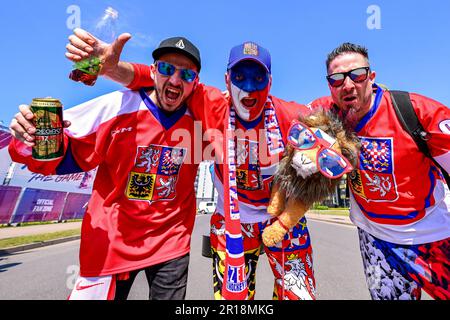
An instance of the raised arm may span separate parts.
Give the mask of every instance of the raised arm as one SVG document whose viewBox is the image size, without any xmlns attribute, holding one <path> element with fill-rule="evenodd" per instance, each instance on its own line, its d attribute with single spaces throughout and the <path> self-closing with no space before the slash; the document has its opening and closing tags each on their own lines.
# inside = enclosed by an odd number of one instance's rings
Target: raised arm
<svg viewBox="0 0 450 320">
<path fill-rule="evenodd" d="M 102 62 L 102 66 L 100 74 L 133 90 L 155 85 L 150 74 L 150 68 L 148 65 L 124 62 L 119 59 L 124 46 L 131 37 L 131 34 L 122 34 L 111 44 L 107 44 L 101 41 L 86 31 L 81 29 L 75 29 L 74 34 L 69 37 L 70 42 L 66 47 L 67 51 L 65 56 L 71 61 L 76 62 L 94 56 L 98 56 Z M 195 119 L 202 121 L 203 129 L 217 129 L 222 130 L 225 112 L 229 106 L 229 99 L 227 95 L 216 88 L 207 86 L 200 83 L 196 88 L 192 96 L 188 99 L 187 104 Z"/>
<path fill-rule="evenodd" d="M 69 42 L 66 47 L 67 51 L 65 55 L 69 60 L 76 63 L 90 57 L 95 56 L 99 58 L 102 64 L 102 66 L 99 74 L 108 78 L 125 86 L 128 86 L 134 78 L 134 69 L 130 63 L 126 62 L 120 61 L 121 54 L 126 43 L 131 39 L 131 35 L 128 33 L 121 34 L 112 44 L 108 44 L 100 40 L 85 30 L 77 28 L 71 36 L 69 36 Z"/>
</svg>

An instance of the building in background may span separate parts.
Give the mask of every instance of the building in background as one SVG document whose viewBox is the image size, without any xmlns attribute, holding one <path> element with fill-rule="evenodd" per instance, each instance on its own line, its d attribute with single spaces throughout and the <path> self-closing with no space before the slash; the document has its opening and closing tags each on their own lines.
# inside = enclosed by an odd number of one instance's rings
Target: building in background
<svg viewBox="0 0 450 320">
<path fill-rule="evenodd" d="M 11 162 L 12 162 L 8 152 L 8 147 L 10 140 L 11 142 L 12 137 L 7 127 L 1 124 L 0 125 L 0 185 L 3 184 L 8 174 L 8 172 L 10 168 Z"/>
<path fill-rule="evenodd" d="M 214 187 L 214 161 L 205 161 L 200 163 L 197 176 L 195 183 L 196 196 L 197 200 L 197 208 L 201 207 L 199 203 L 207 203 L 212 202 L 216 205 L 218 194 Z"/>
</svg>

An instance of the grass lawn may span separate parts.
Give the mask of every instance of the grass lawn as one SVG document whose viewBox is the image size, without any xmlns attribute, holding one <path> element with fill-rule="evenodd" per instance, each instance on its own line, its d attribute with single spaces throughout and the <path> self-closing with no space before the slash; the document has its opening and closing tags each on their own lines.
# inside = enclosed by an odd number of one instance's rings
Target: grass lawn
<svg viewBox="0 0 450 320">
<path fill-rule="evenodd" d="M 10 238 L 0 239 L 0 249 L 3 249 L 22 245 L 40 242 L 52 240 L 62 238 L 78 235 L 80 235 L 80 229 L 74 229 L 70 230 L 56 232 L 43 234 L 26 236 Z"/>
<path fill-rule="evenodd" d="M 19 223 L 16 227 L 15 225 L 11 225 L 3 224 L 5 225 L 0 225 L 0 228 L 14 228 L 19 226 L 22 227 L 32 226 L 39 225 L 44 225 L 58 223 L 55 221 L 46 221 L 42 222 L 25 222 Z M 73 222 L 80 222 L 83 220 L 81 219 L 74 219 L 72 220 L 65 220 L 64 223 Z"/>
<path fill-rule="evenodd" d="M 38 225 L 46 225 L 55 223 L 54 221 L 50 221 L 48 222 L 33 222 L 21 223 L 17 225 L 21 227 L 33 226 Z M 13 228 L 18 227 L 14 225 L 5 225 L 7 224 L 0 226 L 0 228 Z"/>
<path fill-rule="evenodd" d="M 349 216 L 349 209 L 345 208 L 331 208 L 333 209 L 322 210 L 312 209 L 307 212 L 310 212 L 315 214 L 328 215 L 334 215 L 345 216 Z"/>
</svg>

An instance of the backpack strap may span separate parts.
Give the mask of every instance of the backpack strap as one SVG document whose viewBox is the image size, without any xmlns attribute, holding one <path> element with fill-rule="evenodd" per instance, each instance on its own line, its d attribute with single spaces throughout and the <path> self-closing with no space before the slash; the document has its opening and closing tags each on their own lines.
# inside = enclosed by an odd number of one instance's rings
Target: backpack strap
<svg viewBox="0 0 450 320">
<path fill-rule="evenodd" d="M 414 140 L 422 153 L 431 158 L 431 155 L 426 141 L 429 139 L 429 134 L 425 131 L 423 127 L 419 121 L 412 104 L 410 98 L 409 93 L 404 91 L 390 91 L 391 97 L 392 102 L 398 118 L 402 124 L 403 128 L 407 131 Z"/>
<path fill-rule="evenodd" d="M 417 116 L 414 109 L 408 92 L 402 91 L 395 91 L 389 91 L 391 96 L 392 103 L 396 112 L 397 116 L 403 127 L 409 134 L 414 140 L 420 151 L 433 161 L 436 166 L 440 169 L 448 185 L 450 186 L 450 178 L 447 172 L 435 161 L 430 152 L 426 141 L 430 139 L 430 134 L 426 131 L 424 129 Z"/>
</svg>

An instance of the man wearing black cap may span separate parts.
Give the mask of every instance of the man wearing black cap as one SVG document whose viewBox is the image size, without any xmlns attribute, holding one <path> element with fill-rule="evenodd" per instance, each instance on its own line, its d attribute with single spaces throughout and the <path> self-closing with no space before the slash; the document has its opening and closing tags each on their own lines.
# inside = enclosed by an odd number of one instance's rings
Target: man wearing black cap
<svg viewBox="0 0 450 320">
<path fill-rule="evenodd" d="M 245 132 L 242 137 L 237 136 L 236 151 L 236 166 L 230 166 L 230 176 L 236 177 L 238 202 L 242 232 L 243 246 L 248 293 L 247 298 L 253 300 L 255 292 L 255 272 L 262 242 L 262 234 L 265 228 L 282 228 L 287 234 L 285 240 L 265 249 L 275 277 L 274 288 L 274 299 L 315 299 L 315 280 L 313 272 L 311 243 L 305 217 L 293 228 L 287 230 L 277 218 L 272 218 L 267 212 L 273 178 L 279 162 L 283 156 L 287 140 L 287 135 L 292 119 L 298 118 L 299 113 L 309 110 L 303 105 L 284 101 L 269 94 L 272 82 L 270 53 L 264 48 L 253 42 L 245 42 L 231 49 L 227 67 L 226 82 L 229 95 L 224 95 L 217 89 L 199 84 L 188 101 L 188 105 L 195 119 L 201 120 L 208 138 L 209 130 L 218 129 L 222 133 L 226 125 L 231 132 Z M 225 215 L 225 193 L 229 190 L 223 187 L 226 181 L 222 181 L 224 169 L 223 163 L 224 155 L 221 145 L 214 144 L 216 163 L 216 178 L 214 183 L 219 195 L 217 208 L 211 219 L 211 244 L 213 252 L 213 273 L 215 299 L 221 299 L 228 288 L 223 286 L 224 277 L 231 275 L 224 273 L 226 248 Z M 114 73 L 121 75 L 113 79 L 134 89 L 153 85 L 153 78 L 148 76 L 152 67 L 141 65 L 124 63 L 126 67 L 117 64 Z M 83 41 L 78 50 L 88 46 L 89 37 L 77 30 L 77 41 Z M 240 280 L 229 278 L 227 283 L 237 282 L 227 287 L 239 291 L 242 287 Z M 74 61 L 82 58 L 75 50 L 70 50 L 65 56 Z M 119 55 L 105 54 L 105 59 L 119 61 Z M 233 234 L 234 240 L 241 235 Z"/>
<path fill-rule="evenodd" d="M 160 107 L 167 112 L 172 112 L 183 106 L 186 99 L 190 94 L 198 81 L 197 75 L 201 67 L 201 63 L 199 50 L 188 40 L 182 37 L 174 37 L 162 41 L 158 48 L 153 53 L 154 63 L 150 67 L 152 78 L 155 82 L 155 89 L 151 95 L 152 100 L 157 101 Z M 180 73 L 178 77 L 171 77 L 178 69 Z"/>
<path fill-rule="evenodd" d="M 189 40 L 179 37 L 164 40 L 153 53 L 155 61 L 149 68 L 149 75 L 155 86 L 147 90 L 113 92 L 64 111 L 64 118 L 67 122 L 64 134 L 65 153 L 63 158 L 45 162 L 32 159 L 31 148 L 34 144 L 36 130 L 29 106 L 20 106 L 20 111 L 12 121 L 10 128 L 14 138 L 10 145 L 9 151 L 14 161 L 26 164 L 31 171 L 46 174 L 63 174 L 85 171 L 98 167 L 91 198 L 83 220 L 80 253 L 80 275 L 69 299 L 126 299 L 136 275 L 143 269 L 146 273 L 151 299 L 185 299 L 191 235 L 193 228 L 196 211 L 194 183 L 198 167 L 190 157 L 194 142 L 182 143 L 172 140 L 173 132 L 194 132 L 193 118 L 187 110 L 185 102 L 197 84 L 201 63 L 199 51 Z"/>
</svg>

